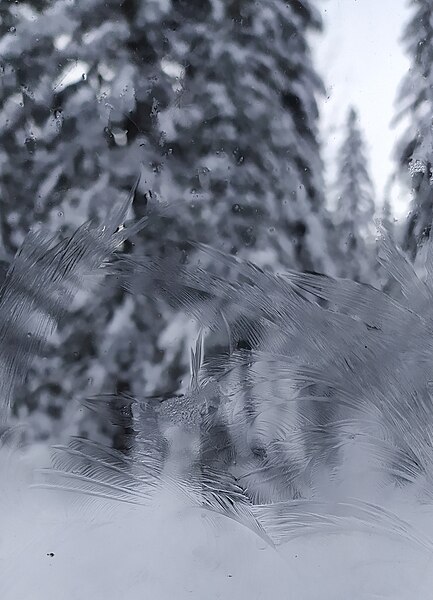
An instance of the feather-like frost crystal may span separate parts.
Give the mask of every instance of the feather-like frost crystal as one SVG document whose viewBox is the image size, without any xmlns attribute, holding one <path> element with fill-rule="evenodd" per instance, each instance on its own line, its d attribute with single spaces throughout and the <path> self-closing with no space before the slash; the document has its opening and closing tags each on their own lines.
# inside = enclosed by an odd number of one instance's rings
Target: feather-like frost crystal
<svg viewBox="0 0 433 600">
<path fill-rule="evenodd" d="M 112 270 L 130 293 L 158 296 L 196 319 L 202 332 L 191 355 L 191 383 L 185 394 L 154 398 L 113 397 L 88 399 L 85 405 L 113 419 L 113 405 L 117 406 L 117 425 L 127 416 L 131 425 L 130 453 L 121 453 L 78 438 L 54 451 L 54 468 L 44 473 L 45 485 L 133 503 L 147 503 L 162 485 L 188 498 L 192 505 L 225 515 L 243 524 L 274 545 L 316 531 L 366 530 L 401 537 L 431 550 L 431 542 L 381 503 L 382 491 L 411 488 L 420 502 L 431 503 L 433 495 L 432 398 L 432 366 L 433 268 L 431 248 L 426 254 L 425 275 L 423 280 L 382 230 L 380 262 L 396 283 L 394 297 L 370 286 L 316 274 L 293 272 L 274 274 L 200 244 L 191 243 L 191 260 L 185 261 L 174 245 L 163 257 L 119 258 Z M 226 351 L 203 357 L 203 344 L 211 349 L 213 336 L 226 335 Z"/>
<path fill-rule="evenodd" d="M 2 385 L 2 393 L 0 403 L 0 421 L 5 421 L 16 385 L 23 381 L 34 357 L 41 353 L 46 341 L 68 310 L 74 298 L 80 290 L 90 290 L 95 280 L 102 278 L 107 261 L 126 238 L 144 226 L 145 219 L 139 221 L 130 228 L 122 228 L 134 197 L 138 180 L 128 198 L 110 212 L 102 223 L 86 222 L 70 236 L 60 240 L 45 230 L 30 231 L 6 272 L 0 288 L 0 369 Z"/>
</svg>

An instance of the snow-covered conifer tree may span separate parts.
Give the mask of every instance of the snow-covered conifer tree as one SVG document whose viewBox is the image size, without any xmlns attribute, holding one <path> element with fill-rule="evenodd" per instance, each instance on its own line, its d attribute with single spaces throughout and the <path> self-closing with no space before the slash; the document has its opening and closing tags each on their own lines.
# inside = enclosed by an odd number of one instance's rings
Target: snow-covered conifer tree
<svg viewBox="0 0 433 600">
<path fill-rule="evenodd" d="M 240 0 L 224 2 L 174 2 L 171 16 L 177 27 L 167 33 L 170 49 L 169 57 L 181 74 L 182 89 L 176 109 L 161 110 L 160 119 L 166 134 L 165 142 L 170 153 L 169 171 L 179 190 L 179 196 L 189 201 L 195 219 L 210 226 L 200 236 L 208 242 L 210 231 L 216 231 L 218 246 L 229 252 L 236 253 L 273 268 L 284 266 L 328 271 L 332 268 L 327 249 L 326 215 L 323 193 L 323 171 L 317 136 L 318 111 L 316 98 L 322 91 L 322 83 L 313 66 L 309 47 L 308 34 L 321 28 L 320 18 L 312 2 L 272 0 L 256 3 Z"/>
<path fill-rule="evenodd" d="M 0 125 L 0 160 L 1 222 L 7 249 L 13 253 L 34 221 L 41 220 L 68 234 L 82 220 L 105 212 L 122 191 L 130 187 L 141 169 L 142 179 L 134 210 L 139 217 L 144 211 L 146 190 L 160 191 L 171 207 L 166 219 L 122 249 L 127 253 L 137 249 L 157 255 L 165 244 L 166 232 L 182 244 L 186 238 L 198 239 L 274 268 L 291 267 L 328 271 L 333 268 L 325 245 L 329 220 L 324 206 L 322 168 L 317 139 L 317 96 L 323 86 L 312 65 L 307 34 L 320 28 L 320 20 L 312 2 L 271 0 L 256 5 L 248 2 L 101 2 L 71 3 L 58 0 L 52 3 L 34 3 L 8 8 L 7 28 L 0 47 L 4 68 L 0 94 L 4 105 Z M 186 368 L 186 356 L 182 323 L 172 320 L 167 306 L 125 296 L 120 289 L 105 289 L 103 298 L 77 306 L 73 321 L 65 322 L 55 344 L 30 376 L 24 402 L 34 409 L 42 406 L 53 417 L 61 417 L 65 399 L 102 391 L 151 392 L 156 388 L 175 389 Z"/>
<path fill-rule="evenodd" d="M 371 282 L 375 258 L 374 251 L 373 222 L 375 207 L 373 186 L 368 171 L 364 141 L 359 127 L 357 113 L 352 107 L 348 114 L 343 142 L 339 151 L 338 158 L 336 187 L 337 203 L 335 216 L 336 228 L 336 233 L 340 258 L 340 275 L 357 281 Z"/>
<path fill-rule="evenodd" d="M 171 79 L 161 69 L 164 41 L 160 33 L 166 9 L 160 2 L 132 3 L 104 2 L 97 0 L 81 3 L 57 1 L 50 3 L 32 2 L 21 5 L 6 2 L 1 15 L 5 30 L 0 43 L 2 61 L 0 131 L 0 218 L 5 249 L 13 254 L 31 225 L 39 221 L 66 235 L 87 218 L 104 215 L 124 191 L 130 189 L 141 170 L 143 191 L 150 186 L 148 181 L 161 162 L 160 131 L 153 106 L 167 106 L 175 96 Z M 53 417 L 37 419 L 38 433 L 47 435 L 63 414 L 67 400 L 90 392 L 126 388 L 134 376 L 137 386 L 150 379 L 151 366 L 164 353 L 157 343 L 157 323 L 165 321 L 149 303 L 145 312 L 138 301 L 128 302 L 121 291 L 107 288 L 96 304 L 89 300 L 76 304 L 72 321 L 66 320 L 56 339 L 30 374 L 27 388 L 22 395 L 22 401 L 32 410 Z M 145 240 L 149 251 L 162 239 L 159 231 Z M 144 214 L 146 201 L 142 194 L 134 204 L 135 213 Z M 131 252 L 132 246 L 125 243 L 122 251 Z"/>
<path fill-rule="evenodd" d="M 429 234 L 433 216 L 433 97 L 433 6 L 431 0 L 412 0 L 413 15 L 405 29 L 403 39 L 411 62 L 411 66 L 403 81 L 399 95 L 400 110 L 397 119 L 405 118 L 410 122 L 396 149 L 399 173 L 405 183 L 412 191 L 412 199 L 410 211 L 402 235 L 402 247 L 409 255 L 411 260 L 415 260 L 419 246 L 424 243 Z"/>
</svg>

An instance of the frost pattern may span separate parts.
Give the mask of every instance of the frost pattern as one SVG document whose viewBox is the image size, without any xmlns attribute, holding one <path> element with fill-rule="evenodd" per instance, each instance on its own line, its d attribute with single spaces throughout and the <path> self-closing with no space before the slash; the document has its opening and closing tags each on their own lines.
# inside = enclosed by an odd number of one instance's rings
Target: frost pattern
<svg viewBox="0 0 433 600">
<path fill-rule="evenodd" d="M 30 232 L 5 273 L 0 290 L 0 337 L 2 341 L 0 351 L 0 361 L 2 388 L 2 397 L 0 403 L 0 418 L 6 419 L 6 408 L 10 405 L 15 387 L 26 376 L 32 359 L 41 352 L 48 337 L 55 329 L 58 322 L 67 312 L 74 298 L 81 291 L 87 291 L 93 287 L 98 276 L 104 274 L 101 269 L 107 259 L 126 238 L 144 225 L 145 219 L 137 222 L 132 228 L 127 230 L 120 227 L 125 220 L 135 192 L 135 185 L 128 199 L 120 206 L 114 209 L 103 224 L 85 223 L 69 237 L 59 240 L 42 230 Z"/>
<path fill-rule="evenodd" d="M 347 280 L 291 271 L 277 275 L 198 243 L 193 243 L 195 261 L 187 262 L 175 246 L 162 257 L 119 257 L 111 267 L 119 282 L 133 294 L 157 295 L 194 317 L 209 339 L 222 333 L 227 339 L 226 350 L 203 359 L 202 333 L 192 353 L 190 386 L 181 396 L 131 398 L 123 395 L 86 399 L 85 405 L 120 426 L 130 423 L 129 453 L 122 453 L 78 437 L 54 450 L 53 469 L 44 472 L 44 485 L 134 503 L 148 503 L 161 486 L 187 498 L 192 504 L 224 515 L 243 524 L 274 545 L 301 535 L 325 530 L 344 531 L 351 528 L 396 535 L 430 549 L 432 544 L 384 506 L 382 501 L 384 489 L 410 488 L 421 502 L 429 504 L 433 496 L 432 465 L 432 434 L 426 423 L 431 422 L 432 302 L 432 246 L 426 254 L 425 279 L 421 281 L 409 263 L 383 230 L 378 260 L 396 284 L 394 298 L 370 286 Z"/>
</svg>

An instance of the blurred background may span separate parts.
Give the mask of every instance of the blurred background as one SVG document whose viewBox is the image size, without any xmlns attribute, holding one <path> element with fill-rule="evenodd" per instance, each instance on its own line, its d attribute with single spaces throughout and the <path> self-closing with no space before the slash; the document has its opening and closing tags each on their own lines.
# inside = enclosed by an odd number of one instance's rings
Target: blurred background
<svg viewBox="0 0 433 600">
<path fill-rule="evenodd" d="M 64 236 L 87 219 L 100 217 L 141 178 L 131 217 L 141 217 L 150 202 L 167 202 L 169 211 L 121 249 L 127 253 L 161 254 L 167 241 L 198 240 L 277 272 L 292 269 L 322 272 L 331 276 L 346 277 L 385 289 L 388 283 L 376 260 L 376 217 L 417 265 L 432 220 L 433 0 L 261 0 L 116 0 L 31 0 L 24 2 L 3 0 L 0 6 L 0 259 L 10 261 L 31 226 L 41 223 Z M 119 448 L 123 437 L 80 409 L 78 399 L 103 392 L 134 394 L 176 393 L 186 384 L 192 324 L 157 300 L 131 297 L 115 286 L 104 286 L 94 299 L 82 297 L 32 369 L 15 405 L 15 417 L 28 423 L 30 439 L 55 439 L 70 433 L 109 438 Z"/>
</svg>

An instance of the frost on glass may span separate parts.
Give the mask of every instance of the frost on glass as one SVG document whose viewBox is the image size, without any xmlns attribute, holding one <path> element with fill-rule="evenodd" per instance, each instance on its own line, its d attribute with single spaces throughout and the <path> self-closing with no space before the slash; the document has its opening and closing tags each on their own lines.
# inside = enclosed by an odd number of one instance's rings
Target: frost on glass
<svg viewBox="0 0 433 600">
<path fill-rule="evenodd" d="M 60 599 L 266 599 L 431 598 L 433 535 L 432 506 L 432 296 L 433 292 L 432 191 L 432 8 L 427 0 L 413 0 L 403 16 L 402 1 L 338 0 L 149 0 L 30 0 L 0 3 L 0 599 Z M 400 66 L 394 137 L 385 125 L 394 111 L 388 89 L 394 95 L 400 21 L 409 66 Z M 393 167 L 386 161 L 393 142 Z M 344 74 L 333 68 L 343 60 Z"/>
<path fill-rule="evenodd" d="M 383 231 L 378 261 L 396 283 L 392 297 L 366 284 L 293 271 L 276 275 L 201 244 L 194 244 L 196 261 L 185 262 L 175 246 L 164 258 L 139 256 L 130 259 L 115 252 L 124 239 L 144 226 L 143 220 L 124 228 L 122 224 L 131 200 L 127 201 L 103 224 L 82 226 L 68 239 L 56 245 L 30 234 L 6 276 L 0 306 L 16 310 L 32 297 L 36 311 L 32 318 L 35 333 L 61 316 L 64 305 L 48 302 L 42 291 L 53 290 L 49 297 L 68 299 L 99 268 L 132 294 L 159 295 L 193 317 L 201 330 L 191 351 L 191 377 L 183 395 L 167 396 L 104 395 L 86 399 L 82 405 L 128 431 L 127 451 L 118 451 L 103 443 L 79 437 L 52 448 L 51 467 L 39 471 L 32 481 L 59 511 L 59 493 L 71 492 L 75 500 L 64 516 L 67 522 L 81 513 L 93 523 L 123 519 L 148 519 L 167 510 L 167 518 L 173 518 L 173 506 L 209 517 L 212 528 L 227 530 L 224 519 L 238 523 L 246 544 L 255 544 L 254 537 L 270 550 L 295 544 L 298 537 L 367 535 L 374 545 L 391 541 L 425 561 L 433 550 L 431 539 L 417 521 L 417 510 L 428 514 L 433 492 L 431 474 L 433 451 L 428 423 L 431 415 L 431 361 L 432 249 L 430 241 L 426 252 L 425 277 L 420 280 L 407 260 Z M 13 383 L 22 361 L 30 361 L 35 342 L 17 332 L 16 362 L 5 357 L 3 379 Z M 226 339 L 226 348 L 206 358 L 207 341 L 221 331 Z M 65 545 L 54 519 L 50 524 L 52 543 Z M 3 436 L 4 451 L 11 449 L 18 434 L 12 430 Z M 143 506 L 143 512 L 122 513 L 121 503 Z M 214 268 L 200 266 L 211 255 Z M 9 460 L 5 453 L 2 461 L 6 474 Z M 27 322 L 23 317 L 14 317 L 14 324 Z M 46 267 L 37 278 L 39 263 Z M 224 266 L 228 276 L 218 274 Z M 34 505 L 26 509 L 39 514 Z"/>
</svg>

